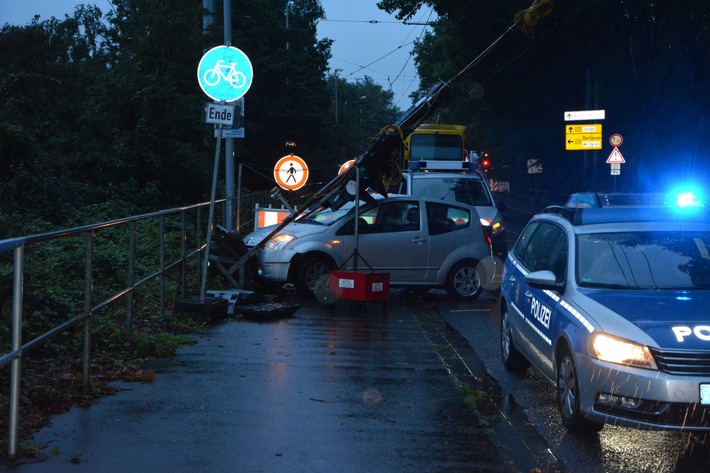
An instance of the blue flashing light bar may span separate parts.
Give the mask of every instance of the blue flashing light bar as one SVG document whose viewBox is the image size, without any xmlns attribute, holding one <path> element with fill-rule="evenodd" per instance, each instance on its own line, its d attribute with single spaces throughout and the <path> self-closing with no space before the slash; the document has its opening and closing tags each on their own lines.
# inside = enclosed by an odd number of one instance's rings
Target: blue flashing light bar
<svg viewBox="0 0 710 473">
<path fill-rule="evenodd" d="M 575 225 L 583 225 L 605 223 L 642 222 L 672 222 L 689 221 L 710 223 L 710 214 L 703 207 L 688 207 L 684 208 L 672 207 L 608 207 L 606 208 L 579 208 L 573 210 L 573 218 L 572 220 Z"/>
</svg>

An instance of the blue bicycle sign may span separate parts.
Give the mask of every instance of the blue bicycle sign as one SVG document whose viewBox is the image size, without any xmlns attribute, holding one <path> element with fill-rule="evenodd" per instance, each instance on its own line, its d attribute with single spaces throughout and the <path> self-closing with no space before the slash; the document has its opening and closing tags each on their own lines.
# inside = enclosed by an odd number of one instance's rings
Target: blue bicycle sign
<svg viewBox="0 0 710 473">
<path fill-rule="evenodd" d="M 218 46 L 211 49 L 204 54 L 198 65 L 197 74 L 200 86 L 206 95 L 216 101 L 222 101 L 229 102 L 237 100 L 245 94 L 251 85 L 253 77 L 253 69 L 250 61 L 244 53 L 237 48 L 229 46 Z"/>
</svg>

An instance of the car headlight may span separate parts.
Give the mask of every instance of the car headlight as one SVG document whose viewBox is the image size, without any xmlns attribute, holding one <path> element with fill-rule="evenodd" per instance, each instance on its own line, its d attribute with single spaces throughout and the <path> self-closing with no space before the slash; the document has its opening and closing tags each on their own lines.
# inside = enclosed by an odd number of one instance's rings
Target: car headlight
<svg viewBox="0 0 710 473">
<path fill-rule="evenodd" d="M 269 250 L 279 250 L 284 248 L 287 244 L 296 239 L 295 235 L 288 233 L 284 233 L 278 235 L 271 239 L 264 245 L 264 249 Z"/>
<path fill-rule="evenodd" d="M 613 363 L 627 365 L 642 368 L 657 370 L 658 368 L 647 346 L 639 344 L 604 333 L 597 333 L 592 335 L 591 344 L 591 356 L 600 360 Z"/>
</svg>

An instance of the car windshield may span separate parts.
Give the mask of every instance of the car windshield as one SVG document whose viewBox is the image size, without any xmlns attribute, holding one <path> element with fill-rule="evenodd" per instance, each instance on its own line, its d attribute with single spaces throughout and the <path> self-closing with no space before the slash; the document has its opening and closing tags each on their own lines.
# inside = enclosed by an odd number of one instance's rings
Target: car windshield
<svg viewBox="0 0 710 473">
<path fill-rule="evenodd" d="M 303 219 L 299 219 L 298 222 L 303 223 L 313 223 L 325 225 L 331 225 L 345 217 L 353 208 L 353 202 L 348 202 L 337 210 L 333 210 L 330 208 L 321 209 L 314 213 Z"/>
<path fill-rule="evenodd" d="M 580 235 L 577 238 L 577 277 L 580 286 L 593 287 L 606 287 L 626 289 L 710 289 L 710 232 L 669 232 L 639 231 Z"/>
<path fill-rule="evenodd" d="M 445 200 L 463 203 L 476 206 L 490 206 L 494 205 L 489 194 L 485 188 L 485 184 L 481 179 L 463 178 L 450 177 L 452 178 L 431 178 L 413 179 L 412 184 L 412 193 L 415 195 L 427 196 Z"/>
<path fill-rule="evenodd" d="M 411 152 L 410 161 L 429 160 L 445 160 L 460 161 L 462 158 L 463 142 L 462 137 L 457 135 L 437 134 L 415 134 L 410 137 L 411 144 L 410 148 Z"/>
</svg>

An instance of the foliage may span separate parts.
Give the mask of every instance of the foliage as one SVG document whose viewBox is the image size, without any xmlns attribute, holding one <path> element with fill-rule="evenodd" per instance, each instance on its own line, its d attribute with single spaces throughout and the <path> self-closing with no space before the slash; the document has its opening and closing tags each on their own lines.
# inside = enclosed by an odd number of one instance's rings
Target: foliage
<svg viewBox="0 0 710 473">
<path fill-rule="evenodd" d="M 710 52 L 710 5 L 699 0 L 675 4 L 644 0 L 573 0 L 555 3 L 551 15 L 538 21 L 534 29 L 525 32 L 511 27 L 516 13 L 534 4 L 530 0 L 506 2 L 479 0 L 467 2 L 404 0 L 381 0 L 380 7 L 407 20 L 421 7 L 433 7 L 440 16 L 434 30 L 417 44 L 415 53 L 423 91 L 438 80 L 450 80 L 502 35 L 504 39 L 471 70 L 454 83 L 446 106 L 438 112 L 436 118 L 468 125 L 472 148 L 488 151 L 494 163 L 496 177 L 520 188 L 538 187 L 550 191 L 569 192 L 588 187 L 607 189 L 616 186 L 603 163 L 611 148 L 605 139 L 614 132 L 624 135 L 623 155 L 628 158 L 618 185 L 629 189 L 657 191 L 664 179 L 706 179 L 710 100 L 705 89 L 710 80 L 710 68 L 704 59 Z M 605 109 L 603 151 L 597 153 L 564 151 L 564 110 Z M 527 175 L 526 161 L 537 158 L 544 164 L 544 175 Z"/>
<path fill-rule="evenodd" d="M 383 89 L 368 76 L 363 79 L 359 79 L 354 82 L 349 82 L 333 74 L 328 76 L 328 83 L 335 97 L 335 88 L 337 82 L 338 110 L 338 119 L 335 125 L 335 142 L 337 146 L 338 164 L 354 158 L 366 151 L 370 144 L 371 138 L 377 134 L 383 127 L 395 123 L 400 112 L 397 108 L 393 106 L 394 93 Z"/>
<path fill-rule="evenodd" d="M 208 200 L 210 191 L 215 147 L 212 128 L 200 121 L 205 99 L 194 74 L 203 51 L 224 41 L 221 21 L 204 30 L 202 4 L 189 0 L 114 0 L 113 10 L 104 16 L 97 7 L 78 5 L 72 17 L 40 21 L 38 16 L 27 26 L 4 25 L 0 31 L 0 114 L 0 220 L 3 224 L 0 238 L 28 233 L 27 223 L 45 221 L 55 228 L 69 226 L 80 213 L 90 222 L 98 220 L 89 210 L 110 211 L 110 218 L 121 218 L 126 207 L 142 212 Z M 271 0 L 267 2 L 247 2 L 232 10 L 233 43 L 252 59 L 255 81 L 246 96 L 246 138 L 236 141 L 236 159 L 270 169 L 285 152 L 284 142 L 296 141 L 298 153 L 308 161 L 315 181 L 331 180 L 339 160 L 333 114 L 332 79 L 326 74 L 332 40 L 316 38 L 316 27 L 324 12 L 318 0 Z M 342 89 L 362 89 L 357 96 L 372 96 L 369 111 L 392 109 L 392 97 L 370 81 L 344 85 Z M 245 186 L 255 189 L 273 187 L 273 180 L 246 176 Z M 349 124 L 342 124 L 341 140 L 361 142 Z"/>
</svg>

